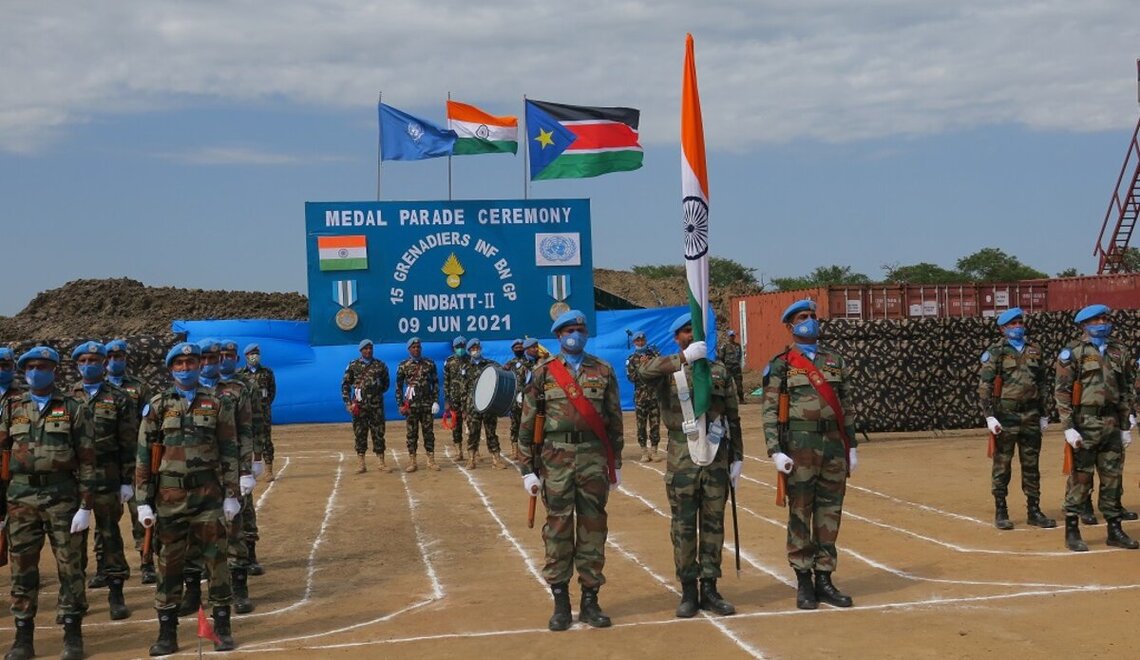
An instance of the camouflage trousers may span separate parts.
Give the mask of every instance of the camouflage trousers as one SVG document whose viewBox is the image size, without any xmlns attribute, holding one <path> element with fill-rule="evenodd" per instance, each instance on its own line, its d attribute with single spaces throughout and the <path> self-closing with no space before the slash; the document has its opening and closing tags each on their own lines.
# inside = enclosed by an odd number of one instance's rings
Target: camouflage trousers
<svg viewBox="0 0 1140 660">
<path fill-rule="evenodd" d="M 451 410 L 454 410 L 456 425 L 451 431 L 453 444 L 461 445 L 463 441 L 463 432 L 466 421 L 467 421 L 466 414 L 458 408 L 452 407 Z"/>
<path fill-rule="evenodd" d="M 88 553 L 86 552 L 88 535 L 94 530 L 97 572 L 108 577 L 119 577 L 126 579 L 129 575 L 129 570 L 125 555 L 124 544 L 120 528 L 123 507 L 117 490 L 110 493 L 96 493 L 92 499 L 92 527 L 82 533 L 82 546 L 84 550 L 82 557 L 82 568 L 87 575 Z"/>
<path fill-rule="evenodd" d="M 995 447 L 992 465 L 992 494 L 996 497 L 1007 497 L 1012 474 L 1012 462 L 1015 448 L 1018 454 L 1021 470 L 1021 488 L 1027 498 L 1040 499 L 1040 472 L 1039 463 L 1042 438 L 1038 420 L 1038 416 L 1034 415 L 1031 421 L 1018 422 L 1016 418 L 1004 419 L 998 419 L 1002 426 L 1002 432 L 996 436 Z"/>
<path fill-rule="evenodd" d="M 243 497 L 242 508 L 240 514 L 243 521 L 242 531 L 245 541 L 250 542 L 259 540 L 259 530 L 257 520 L 257 513 L 252 493 Z"/>
<path fill-rule="evenodd" d="M 558 442 L 554 433 L 544 443 L 542 454 L 544 476 L 542 498 L 547 514 L 543 530 L 546 560 L 541 573 L 549 584 L 568 583 L 576 567 L 582 587 L 597 588 L 604 584 L 605 545 L 608 531 L 605 507 L 608 499 L 609 488 L 605 450 L 597 440 L 574 444 Z"/>
<path fill-rule="evenodd" d="M 730 377 L 734 382 L 739 401 L 741 403 L 743 403 L 745 399 L 745 392 L 743 386 L 743 375 L 741 370 L 735 370 L 729 369 L 728 371 Z"/>
<path fill-rule="evenodd" d="M 1100 481 L 1097 506 L 1106 519 L 1119 518 L 1122 514 L 1121 500 L 1124 453 L 1119 430 L 1114 421 L 1101 427 L 1081 430 L 1084 447 L 1073 450 L 1073 469 L 1068 478 L 1063 508 L 1066 516 L 1076 516 L 1081 513 L 1084 503 L 1090 499 L 1094 472 L 1098 475 Z"/>
<path fill-rule="evenodd" d="M 227 526 L 227 564 L 229 569 L 242 568 L 248 568 L 250 564 L 250 559 L 248 543 L 244 531 L 245 520 L 247 517 L 250 495 L 242 498 L 242 509 Z"/>
<path fill-rule="evenodd" d="M 364 408 L 359 415 L 353 417 L 352 422 L 355 452 L 359 455 L 364 455 L 368 448 L 368 437 L 371 432 L 373 452 L 377 455 L 381 455 L 386 451 L 385 436 L 385 420 L 383 408 Z"/>
<path fill-rule="evenodd" d="M 817 570 L 827 572 L 835 571 L 837 561 L 836 542 L 840 526 L 846 485 L 847 457 L 838 432 L 821 433 L 792 430 L 787 453 L 794 461 L 792 472 L 787 477 L 787 489 L 789 520 L 787 531 L 787 552 L 790 565 L 797 571 Z"/>
<path fill-rule="evenodd" d="M 500 445 L 496 431 L 498 419 L 495 414 L 478 414 L 472 411 L 468 411 L 464 414 L 467 423 L 468 439 L 467 444 L 470 452 L 476 452 L 479 446 L 481 431 L 485 434 L 488 451 L 493 454 L 500 452 Z"/>
<path fill-rule="evenodd" d="M 672 514 L 670 533 L 677 578 L 682 581 L 721 577 L 721 563 L 724 540 L 724 516 L 729 487 L 727 442 L 722 443 L 714 461 L 706 467 L 697 466 L 690 457 L 687 441 L 682 431 L 670 431 L 668 435 L 668 461 L 665 476 L 666 491 Z"/>
<path fill-rule="evenodd" d="M 155 598 L 155 609 L 164 610 L 178 607 L 183 599 L 183 568 L 199 559 L 209 582 L 209 602 L 211 606 L 229 605 L 232 601 L 232 587 L 227 562 L 228 547 L 227 528 L 222 509 L 223 495 L 219 484 L 213 483 L 189 490 L 160 487 L 157 498 L 157 534 L 160 541 L 156 559 L 156 571 L 158 575 Z"/>
<path fill-rule="evenodd" d="M 518 443 L 521 420 L 522 410 L 520 405 L 513 405 L 510 411 L 510 441 L 513 445 Z"/>
<path fill-rule="evenodd" d="M 659 401 L 655 398 L 647 401 L 638 401 L 635 405 L 635 411 L 638 445 L 644 449 L 647 445 L 647 441 L 654 448 L 658 447 L 660 442 L 660 406 Z"/>
<path fill-rule="evenodd" d="M 272 439 L 272 424 L 270 408 L 267 403 L 265 407 L 263 422 L 264 426 L 264 436 L 262 446 L 262 458 L 267 463 L 274 462 L 275 450 Z"/>
<path fill-rule="evenodd" d="M 406 421 L 407 431 L 406 435 L 408 452 L 413 455 L 417 453 L 419 432 L 422 428 L 424 451 L 429 454 L 434 453 L 435 449 L 434 420 L 431 413 L 431 408 L 413 407 L 408 414 Z"/>
<path fill-rule="evenodd" d="M 40 585 L 40 557 L 45 538 L 49 541 L 56 563 L 60 585 L 57 606 L 57 615 L 82 615 L 87 609 L 85 578 L 81 559 L 85 549 L 83 535 L 70 533 L 72 519 L 79 507 L 77 486 L 73 483 L 44 487 L 34 495 L 27 495 L 9 500 L 7 511 L 7 532 L 9 536 L 9 555 L 11 574 L 11 611 L 16 619 L 29 619 L 37 616 Z"/>
</svg>

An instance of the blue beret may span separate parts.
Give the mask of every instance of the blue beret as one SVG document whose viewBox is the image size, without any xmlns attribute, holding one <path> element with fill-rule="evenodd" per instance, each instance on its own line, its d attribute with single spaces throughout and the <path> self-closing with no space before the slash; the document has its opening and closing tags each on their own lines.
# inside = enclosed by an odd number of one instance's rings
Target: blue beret
<svg viewBox="0 0 1140 660">
<path fill-rule="evenodd" d="M 201 357 L 202 350 L 199 344 L 187 342 L 182 342 L 172 347 L 165 357 L 165 365 L 169 368 L 175 358 L 184 355 Z"/>
<path fill-rule="evenodd" d="M 538 340 L 535 338 L 527 338 L 523 343 L 524 349 L 528 349 L 535 346 L 539 344 Z"/>
<path fill-rule="evenodd" d="M 0 360 L 14 360 L 14 354 L 11 348 L 5 347 L 0 347 Z"/>
<path fill-rule="evenodd" d="M 1111 314 L 1111 310 L 1108 306 L 1101 304 L 1096 304 L 1087 306 L 1079 311 L 1074 318 L 1075 323 L 1080 324 L 1098 316 Z"/>
<path fill-rule="evenodd" d="M 551 328 L 551 333 L 557 333 L 563 326 L 574 324 L 586 324 L 586 318 L 582 311 L 572 309 L 559 316 L 554 322 Z"/>
<path fill-rule="evenodd" d="M 406 347 L 409 348 L 415 344 L 421 344 L 421 339 L 417 337 L 413 337 L 408 339 L 406 343 Z"/>
<path fill-rule="evenodd" d="M 633 340 L 641 339 L 645 339 L 646 337 L 645 332 L 640 330 L 634 333 L 632 337 Z"/>
<path fill-rule="evenodd" d="M 96 354 L 102 357 L 106 357 L 107 351 L 106 347 L 101 343 L 93 341 L 89 341 L 80 344 L 73 349 L 71 356 L 72 360 L 77 360 L 81 354 Z"/>
<path fill-rule="evenodd" d="M 107 343 L 105 346 L 108 353 L 113 352 L 128 352 L 128 345 L 126 339 L 116 339 Z"/>
<path fill-rule="evenodd" d="M 458 336 L 453 339 L 452 343 L 452 347 L 455 348 L 465 346 L 467 340 L 462 336 Z"/>
<path fill-rule="evenodd" d="M 1024 318 L 1024 313 L 1022 309 L 1018 307 L 1014 307 L 1007 310 L 997 317 L 997 321 L 998 327 L 1003 326 L 1019 318 Z"/>
<path fill-rule="evenodd" d="M 362 349 L 369 346 L 373 346 L 372 340 L 368 339 L 363 339 L 358 345 L 358 349 Z"/>
<path fill-rule="evenodd" d="M 511 346 L 524 344 L 524 339 L 522 338 L 517 338 L 512 342 Z"/>
<path fill-rule="evenodd" d="M 220 341 L 220 350 L 227 351 L 237 352 L 237 345 L 235 340 L 224 339 Z"/>
<path fill-rule="evenodd" d="M 792 316 L 802 311 L 816 311 L 816 303 L 809 299 L 805 299 L 794 302 L 787 308 L 786 308 L 781 317 L 781 323 L 788 323 Z"/>
<path fill-rule="evenodd" d="M 256 343 L 250 343 L 245 346 L 243 350 L 243 355 L 248 354 L 254 352 L 260 353 L 260 346 Z"/>
<path fill-rule="evenodd" d="M 221 348 L 218 340 L 212 338 L 208 338 L 199 341 L 197 344 L 200 350 L 200 354 L 203 354 L 220 352 Z"/>
<path fill-rule="evenodd" d="M 465 346 L 467 350 L 471 350 L 475 346 L 481 346 L 481 341 L 477 338 L 472 338 L 467 341 Z"/>
<path fill-rule="evenodd" d="M 57 350 L 43 345 L 34 347 L 21 355 L 17 361 L 17 367 L 22 368 L 27 361 L 34 359 L 46 359 L 54 362 L 58 364 L 60 360 Z"/>
<path fill-rule="evenodd" d="M 675 334 L 686 326 L 691 325 L 692 323 L 692 317 L 691 313 L 685 313 L 674 320 L 670 327 L 670 333 Z"/>
</svg>

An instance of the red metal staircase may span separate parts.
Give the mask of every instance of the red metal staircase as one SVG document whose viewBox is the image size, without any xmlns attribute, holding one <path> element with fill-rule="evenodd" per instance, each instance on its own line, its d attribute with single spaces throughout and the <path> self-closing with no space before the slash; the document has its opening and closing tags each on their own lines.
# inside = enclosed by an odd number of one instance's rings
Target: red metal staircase
<svg viewBox="0 0 1140 660">
<path fill-rule="evenodd" d="M 1125 259 L 1131 237 L 1140 212 L 1140 141 L 1140 120 L 1132 136 L 1126 156 L 1104 219 L 1093 255 L 1099 257 L 1098 274 L 1123 272 L 1128 270 Z M 1115 223 L 1111 234 L 1107 234 L 1110 222 Z"/>
</svg>

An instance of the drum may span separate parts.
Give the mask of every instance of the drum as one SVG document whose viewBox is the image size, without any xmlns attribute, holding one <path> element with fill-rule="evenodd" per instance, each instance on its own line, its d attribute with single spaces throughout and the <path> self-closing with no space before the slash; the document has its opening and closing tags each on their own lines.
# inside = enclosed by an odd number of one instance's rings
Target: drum
<svg viewBox="0 0 1140 660">
<path fill-rule="evenodd" d="M 481 414 L 489 413 L 498 416 L 506 415 L 510 410 L 516 394 L 516 381 L 515 376 L 512 372 L 489 365 L 482 370 L 477 379 L 473 395 L 473 402 L 475 410 Z"/>
</svg>

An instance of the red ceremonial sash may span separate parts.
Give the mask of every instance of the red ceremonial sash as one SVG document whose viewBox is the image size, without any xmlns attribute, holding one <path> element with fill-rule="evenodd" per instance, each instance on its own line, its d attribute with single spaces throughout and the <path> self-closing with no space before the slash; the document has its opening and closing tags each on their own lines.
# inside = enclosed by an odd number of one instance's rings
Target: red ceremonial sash
<svg viewBox="0 0 1140 660">
<path fill-rule="evenodd" d="M 811 384 L 825 402 L 834 412 L 839 432 L 845 448 L 845 456 L 850 462 L 850 439 L 847 435 L 844 412 L 837 395 L 823 375 L 810 359 L 797 347 L 792 347 L 787 353 L 787 362 L 791 367 L 805 371 Z"/>
<path fill-rule="evenodd" d="M 599 438 L 606 452 L 607 464 L 607 472 L 610 483 L 616 483 L 615 459 L 612 445 L 607 434 L 604 421 L 584 394 L 580 386 L 561 361 L 556 358 L 547 363 L 547 368 L 559 386 L 564 392 L 575 409 L 585 420 L 594 434 Z"/>
</svg>

